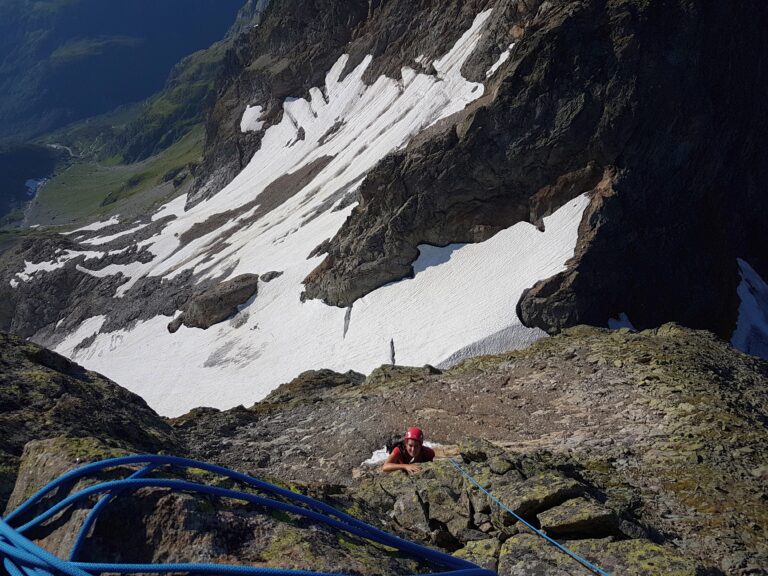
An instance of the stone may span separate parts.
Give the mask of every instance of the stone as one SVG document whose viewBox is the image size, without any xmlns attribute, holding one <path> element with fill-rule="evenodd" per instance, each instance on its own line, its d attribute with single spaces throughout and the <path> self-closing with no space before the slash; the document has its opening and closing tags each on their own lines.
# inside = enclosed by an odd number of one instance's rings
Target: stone
<svg viewBox="0 0 768 576">
<path fill-rule="evenodd" d="M 557 506 L 569 499 L 582 495 L 586 490 L 586 486 L 579 481 L 551 472 L 547 472 L 521 482 L 495 487 L 493 493 L 496 498 L 520 516 L 529 521 L 540 511 Z M 512 525 L 517 521 L 512 515 L 495 503 L 491 503 L 493 523 L 499 528 Z"/>
<path fill-rule="evenodd" d="M 618 535 L 618 518 L 611 510 L 590 499 L 584 498 L 574 498 L 538 514 L 538 518 L 541 528 L 549 535 L 555 538 L 600 538 L 612 535 Z"/>
<path fill-rule="evenodd" d="M 188 327 L 206 329 L 233 316 L 238 310 L 238 306 L 245 303 L 257 294 L 259 276 L 255 274 L 243 274 L 225 281 L 193 296 L 183 307 L 181 316 L 170 323 L 167 328 L 171 333 L 175 332 L 182 324 Z"/>
<path fill-rule="evenodd" d="M 283 274 L 283 271 L 269 271 L 260 275 L 260 279 L 264 282 L 267 283 L 279 277 Z"/>
<path fill-rule="evenodd" d="M 465 546 L 453 554 L 456 556 L 468 560 L 486 569 L 495 571 L 497 567 L 498 557 L 501 547 L 499 540 L 494 538 L 490 539 L 484 539 L 467 542 Z"/>
</svg>

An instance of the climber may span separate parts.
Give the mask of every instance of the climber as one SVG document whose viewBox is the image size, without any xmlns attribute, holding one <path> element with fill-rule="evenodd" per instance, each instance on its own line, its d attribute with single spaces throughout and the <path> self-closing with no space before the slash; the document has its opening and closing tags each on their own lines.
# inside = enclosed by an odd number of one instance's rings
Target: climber
<svg viewBox="0 0 768 576">
<path fill-rule="evenodd" d="M 402 442 L 395 447 L 382 467 L 382 472 L 389 472 L 401 470 L 410 474 L 419 472 L 420 468 L 419 463 L 430 462 L 434 459 L 435 454 L 432 449 L 423 445 L 423 440 L 424 436 L 422 430 L 416 427 L 411 427 L 407 431 Z"/>
</svg>

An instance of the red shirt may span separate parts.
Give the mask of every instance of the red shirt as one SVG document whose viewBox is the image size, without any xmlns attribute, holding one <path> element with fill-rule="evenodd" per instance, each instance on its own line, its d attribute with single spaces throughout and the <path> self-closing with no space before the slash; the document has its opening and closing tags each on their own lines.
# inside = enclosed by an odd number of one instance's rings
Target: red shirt
<svg viewBox="0 0 768 576">
<path fill-rule="evenodd" d="M 401 451 L 399 445 L 393 449 L 392 454 L 393 458 L 392 463 L 399 464 L 405 464 L 429 462 L 433 461 L 436 453 L 430 448 L 423 445 L 418 458 L 412 461 L 408 454 Z"/>
</svg>

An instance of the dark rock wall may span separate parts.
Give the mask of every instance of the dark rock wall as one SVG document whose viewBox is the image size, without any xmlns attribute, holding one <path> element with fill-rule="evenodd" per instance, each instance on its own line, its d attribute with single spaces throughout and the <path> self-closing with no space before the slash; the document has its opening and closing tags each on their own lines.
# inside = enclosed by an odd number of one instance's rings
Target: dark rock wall
<svg viewBox="0 0 768 576">
<path fill-rule="evenodd" d="M 327 71 L 343 52 L 355 25 L 367 16 L 369 2 L 361 0 L 288 0 L 269 4 L 263 14 L 261 24 L 243 33 L 228 52 L 220 81 L 219 96 L 207 122 L 204 161 L 196 182 L 196 192 L 190 195 L 188 203 L 194 204 L 220 191 L 248 163 L 260 144 L 261 133 L 243 133 L 239 127 L 246 105 L 261 105 L 264 110 L 263 117 L 269 125 L 278 122 L 282 114 L 282 103 L 286 97 L 304 95 L 311 87 L 322 85 Z"/>
<path fill-rule="evenodd" d="M 578 322 L 604 324 L 608 317 L 623 311 L 640 327 L 673 320 L 692 326 L 709 328 L 728 337 L 736 322 L 738 279 L 736 257 L 746 258 L 764 278 L 768 272 L 764 241 L 759 238 L 768 221 L 768 197 L 765 193 L 768 155 L 764 136 L 767 126 L 760 95 L 766 91 L 768 50 L 758 39 L 768 20 L 765 8 L 753 11 L 738 3 L 712 5 L 684 2 L 652 2 L 640 14 L 645 32 L 634 36 L 640 43 L 633 113 L 637 118 L 626 144 L 614 160 L 617 168 L 611 193 L 596 201 L 589 218 L 584 220 L 577 255 L 568 271 L 535 286 L 520 300 L 519 309 L 523 321 L 552 331 Z"/>
<path fill-rule="evenodd" d="M 532 11 L 525 3 L 509 3 L 492 26 L 515 31 L 520 36 L 509 62 L 498 72 L 483 99 L 380 164 L 362 185 L 360 204 L 331 243 L 326 260 L 306 279 L 306 295 L 343 307 L 382 284 L 409 275 L 420 243 L 443 245 L 484 240 L 502 228 L 524 220 L 536 224 L 572 197 L 599 187 L 602 191 L 582 225 L 580 246 L 568 272 L 541 283 L 524 296 L 518 308 L 525 323 L 553 331 L 581 322 L 604 324 L 610 316 L 624 311 L 640 326 L 655 325 L 670 319 L 728 335 L 736 319 L 736 256 L 750 258 L 763 276 L 768 270 L 759 235 L 768 218 L 762 184 L 766 179 L 765 123 L 760 95 L 766 91 L 765 61 L 768 49 L 758 41 L 768 10 L 735 4 L 706 6 L 681 0 L 652 2 L 625 0 L 546 3 Z M 464 71 L 470 77 L 487 68 L 482 46 Z"/>
</svg>

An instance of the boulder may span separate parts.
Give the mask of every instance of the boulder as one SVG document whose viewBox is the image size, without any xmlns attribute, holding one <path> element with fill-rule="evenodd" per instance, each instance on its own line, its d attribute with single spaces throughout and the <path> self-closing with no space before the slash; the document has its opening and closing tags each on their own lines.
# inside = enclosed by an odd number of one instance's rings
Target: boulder
<svg viewBox="0 0 768 576">
<path fill-rule="evenodd" d="M 205 290 L 191 297 L 183 307 L 181 315 L 168 324 L 168 330 L 172 333 L 176 332 L 182 324 L 188 327 L 206 329 L 213 325 L 223 321 L 237 313 L 239 305 L 243 304 L 257 294 L 259 277 L 255 274 L 242 274 Z"/>
<path fill-rule="evenodd" d="M 556 472 L 547 472 L 518 483 L 511 483 L 494 488 L 493 495 L 517 514 L 529 521 L 539 512 L 561 504 L 567 500 L 582 495 L 588 487 L 577 480 L 566 477 Z M 491 506 L 492 510 L 492 520 L 497 527 L 501 528 L 514 524 L 517 520 L 494 502 Z"/>
<path fill-rule="evenodd" d="M 613 511 L 599 504 L 593 500 L 585 498 L 575 498 L 566 501 L 562 504 L 538 514 L 539 523 L 542 529 L 549 535 L 556 538 L 583 538 L 587 535 L 592 538 L 597 538 L 618 534 L 618 519 Z"/>
<path fill-rule="evenodd" d="M 499 540 L 494 538 L 472 541 L 468 542 L 463 548 L 455 552 L 454 555 L 472 562 L 484 568 L 491 570 L 496 571 L 498 562 L 498 556 L 501 548 L 501 544 Z"/>
</svg>

